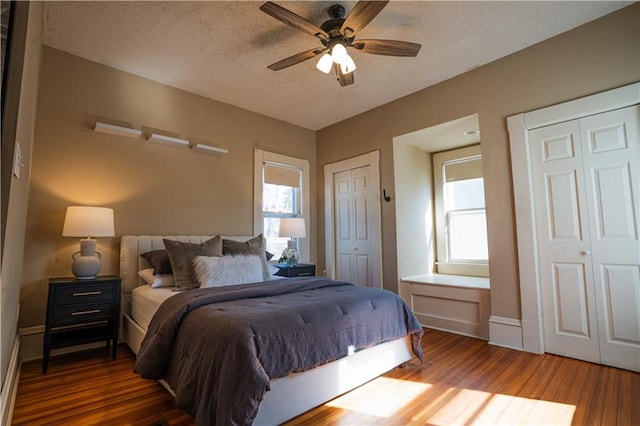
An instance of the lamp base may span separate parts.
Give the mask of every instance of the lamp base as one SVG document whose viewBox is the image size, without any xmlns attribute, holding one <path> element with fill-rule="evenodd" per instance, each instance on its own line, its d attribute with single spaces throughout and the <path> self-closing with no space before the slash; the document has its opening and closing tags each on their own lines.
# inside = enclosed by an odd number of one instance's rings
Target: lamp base
<svg viewBox="0 0 640 426">
<path fill-rule="evenodd" d="M 77 279 L 92 279 L 96 277 L 100 271 L 101 265 L 100 258 L 102 257 L 100 252 L 95 251 L 96 244 L 96 240 L 90 239 L 81 239 L 81 250 L 72 255 L 73 262 L 72 265 L 72 272 Z"/>
<path fill-rule="evenodd" d="M 94 256 L 80 256 L 75 258 L 72 266 L 72 272 L 77 279 L 92 279 L 96 277 L 100 270 L 101 266 L 99 258 Z"/>
</svg>

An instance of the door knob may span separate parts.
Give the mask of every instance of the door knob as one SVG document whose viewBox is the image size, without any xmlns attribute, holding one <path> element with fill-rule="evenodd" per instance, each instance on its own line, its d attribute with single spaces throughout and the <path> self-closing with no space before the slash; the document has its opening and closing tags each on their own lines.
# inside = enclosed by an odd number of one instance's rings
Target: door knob
<svg viewBox="0 0 640 426">
<path fill-rule="evenodd" d="M 589 250 L 585 250 L 581 251 L 581 254 L 584 255 L 588 256 L 591 255 L 591 251 Z"/>
</svg>

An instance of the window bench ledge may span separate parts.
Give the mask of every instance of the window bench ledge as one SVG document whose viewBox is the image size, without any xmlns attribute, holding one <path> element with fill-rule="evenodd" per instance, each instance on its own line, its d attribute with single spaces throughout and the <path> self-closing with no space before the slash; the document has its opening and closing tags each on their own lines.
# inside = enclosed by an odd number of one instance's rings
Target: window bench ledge
<svg viewBox="0 0 640 426">
<path fill-rule="evenodd" d="M 477 277 L 457 275 L 435 274 L 424 274 L 414 276 L 402 277 L 401 281 L 434 285 L 438 285 L 456 287 L 478 289 L 483 289 L 490 290 L 490 279 L 483 277 Z"/>
</svg>

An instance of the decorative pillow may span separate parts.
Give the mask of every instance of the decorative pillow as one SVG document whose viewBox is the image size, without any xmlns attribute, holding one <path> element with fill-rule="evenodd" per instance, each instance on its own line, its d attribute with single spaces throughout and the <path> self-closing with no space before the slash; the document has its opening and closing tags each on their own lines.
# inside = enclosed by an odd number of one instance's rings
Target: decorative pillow
<svg viewBox="0 0 640 426">
<path fill-rule="evenodd" d="M 263 281 L 262 263 L 260 256 L 252 255 L 238 255 L 236 256 L 228 255 L 226 256 L 218 257 L 196 256 L 193 261 L 194 271 L 201 288 L 210 287 L 216 287 L 257 282 Z"/>
<path fill-rule="evenodd" d="M 225 239 L 222 240 L 222 249 L 223 255 L 231 255 L 235 256 L 240 255 L 257 255 L 261 260 L 263 274 L 262 281 L 266 281 L 270 279 L 269 271 L 266 259 L 266 253 L 263 235 L 259 233 L 259 235 L 245 242 L 241 242 Z"/>
<path fill-rule="evenodd" d="M 192 266 L 192 260 L 197 256 L 222 256 L 222 240 L 220 235 L 208 240 L 201 244 L 196 244 L 177 241 L 166 239 L 162 239 L 167 250 L 173 273 L 176 286 L 178 290 L 187 290 L 197 288 L 199 285 L 193 273 Z"/>
<path fill-rule="evenodd" d="M 160 274 L 171 274 L 172 270 L 170 262 L 167 251 L 164 249 L 150 251 L 140 255 L 148 260 L 153 268 L 153 274 L 157 275 Z"/>
<path fill-rule="evenodd" d="M 142 270 L 138 272 L 138 275 L 149 285 L 153 288 L 168 287 L 175 287 L 175 281 L 172 274 L 160 274 L 154 275 L 154 268 L 148 268 Z"/>
</svg>

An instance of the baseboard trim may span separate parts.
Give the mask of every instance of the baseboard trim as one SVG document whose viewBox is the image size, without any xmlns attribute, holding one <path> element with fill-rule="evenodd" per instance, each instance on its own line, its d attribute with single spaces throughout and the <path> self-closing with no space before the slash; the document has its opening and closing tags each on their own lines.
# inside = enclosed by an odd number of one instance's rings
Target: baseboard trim
<svg viewBox="0 0 640 426">
<path fill-rule="evenodd" d="M 36 360 L 43 358 L 43 353 L 44 325 L 19 328 L 19 333 L 22 338 L 22 343 L 20 349 L 20 359 L 24 362 Z M 82 351 L 89 349 L 99 348 L 104 346 L 104 342 L 96 342 L 92 343 L 78 345 L 55 349 L 51 351 L 51 356 Z"/>
<path fill-rule="evenodd" d="M 20 369 L 21 365 L 19 355 L 21 342 L 20 335 L 19 333 L 16 337 L 9 362 L 8 368 L 5 376 L 5 380 L 2 386 L 2 391 L 0 391 L 0 420 L 2 420 L 1 424 L 6 425 L 11 424 L 17 389 L 20 373 Z"/>
<path fill-rule="evenodd" d="M 522 325 L 520 320 L 510 318 L 495 316 L 491 316 L 489 319 L 489 333 L 490 337 L 489 344 L 502 347 L 523 351 L 523 346 Z"/>
</svg>

